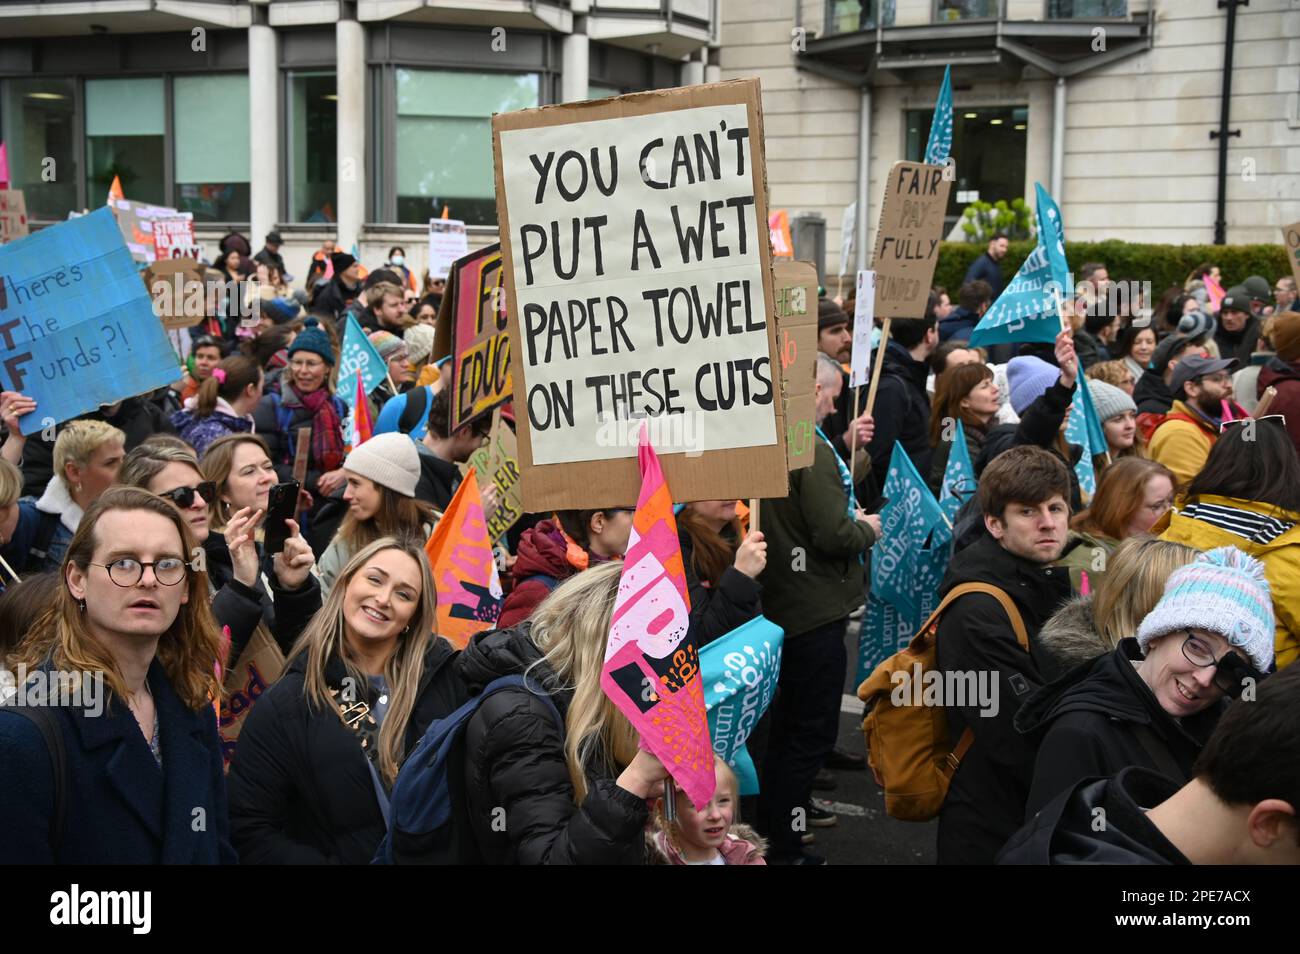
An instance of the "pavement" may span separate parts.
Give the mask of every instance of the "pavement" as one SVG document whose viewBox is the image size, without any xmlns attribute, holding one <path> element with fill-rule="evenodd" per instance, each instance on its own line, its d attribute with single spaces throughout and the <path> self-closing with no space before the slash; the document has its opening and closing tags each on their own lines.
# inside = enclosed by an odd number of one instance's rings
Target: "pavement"
<svg viewBox="0 0 1300 954">
<path fill-rule="evenodd" d="M 838 824 L 830 828 L 812 828 L 816 841 L 806 849 L 825 858 L 833 865 L 863 864 L 934 865 L 937 822 L 919 823 L 899 821 L 885 814 L 882 793 L 868 770 L 858 772 L 831 770 L 838 786 L 831 792 L 815 792 L 814 797 L 828 803 L 838 816 Z M 862 704 L 856 697 L 856 672 L 858 621 L 851 621 L 846 638 L 849 663 L 841 710 L 839 747 L 854 754 L 866 755 L 861 727 Z"/>
</svg>

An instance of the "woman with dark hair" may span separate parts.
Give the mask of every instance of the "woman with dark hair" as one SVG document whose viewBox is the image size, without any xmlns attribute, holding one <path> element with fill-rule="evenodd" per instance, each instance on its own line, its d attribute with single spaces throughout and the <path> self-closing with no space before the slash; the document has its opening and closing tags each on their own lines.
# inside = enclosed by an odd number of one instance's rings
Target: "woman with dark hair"
<svg viewBox="0 0 1300 954">
<path fill-rule="evenodd" d="M 1275 651 L 1279 670 L 1300 658 L 1300 460 L 1286 430 L 1286 421 L 1278 415 L 1225 423 L 1201 471 L 1193 478 L 1160 537 L 1204 550 L 1231 544 L 1262 561 L 1271 590 L 1276 618 Z"/>
<path fill-rule="evenodd" d="M 1072 529 L 1089 535 L 1103 545 L 1111 548 L 1131 536 L 1148 533 L 1152 527 L 1173 505 L 1176 478 L 1165 466 L 1155 461 L 1137 457 L 1126 457 L 1115 462 L 1105 469 L 1099 481 L 1097 491 L 1088 509 L 1076 515 L 1071 522 Z"/>
<path fill-rule="evenodd" d="M 1000 406 L 1000 392 L 994 380 L 994 370 L 982 363 L 969 363 L 950 368 L 936 378 L 936 386 L 930 421 L 930 443 L 935 448 L 927 482 L 933 492 L 939 493 L 955 436 L 955 421 L 962 421 L 966 445 L 973 466 L 980 458 L 989 426 Z"/>
<path fill-rule="evenodd" d="M 251 431 L 253 427 L 252 415 L 263 395 L 264 373 L 255 360 L 242 356 L 234 356 L 226 359 L 213 369 L 195 397 L 186 402 L 184 409 L 172 415 L 171 422 L 180 437 L 193 447 L 197 455 L 202 455 L 210 443 L 225 434 Z"/>
<path fill-rule="evenodd" d="M 16 662 L 79 677 L 77 695 L 61 696 L 52 705 L 0 707 L 0 815 L 5 821 L 5 837 L 0 840 L 0 864 L 233 864 L 237 859 L 230 841 L 223 762 L 213 705 L 222 692 L 215 672 L 223 641 L 209 604 L 206 574 L 189 561 L 196 542 L 184 517 L 171 503 L 138 488 L 113 487 L 88 509 L 68 549 L 56 598 L 19 647 Z M 64 772 L 52 772 L 48 732 L 61 739 Z"/>
<path fill-rule="evenodd" d="M 693 634 L 698 649 L 761 614 L 759 576 L 766 566 L 767 546 L 762 533 L 756 531 L 742 536 L 735 500 L 699 501 L 686 504 L 676 519 L 690 601 Z"/>
<path fill-rule="evenodd" d="M 406 261 L 404 249 L 400 246 L 393 246 L 389 251 L 384 267 L 397 274 L 401 279 L 400 283 L 404 291 L 416 292 L 417 290 L 414 276 Z"/>
<path fill-rule="evenodd" d="M 1149 325 L 1141 326 L 1130 324 L 1122 329 L 1112 351 L 1117 359 L 1122 359 L 1132 372 L 1134 381 L 1139 380 L 1148 368 L 1157 343 L 1157 336 L 1154 328 Z"/>
</svg>

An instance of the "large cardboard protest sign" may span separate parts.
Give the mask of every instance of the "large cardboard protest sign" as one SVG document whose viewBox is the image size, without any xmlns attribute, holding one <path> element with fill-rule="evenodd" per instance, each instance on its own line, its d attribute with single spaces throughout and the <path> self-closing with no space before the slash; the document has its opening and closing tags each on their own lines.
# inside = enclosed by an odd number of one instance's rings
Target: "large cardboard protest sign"
<svg viewBox="0 0 1300 954">
<path fill-rule="evenodd" d="M 22 190 L 0 189 L 0 245 L 25 237 L 29 234 L 29 226 L 25 204 L 25 197 Z"/>
<path fill-rule="evenodd" d="M 450 335 L 451 429 L 456 429 L 511 399 L 513 392 L 510 362 L 510 341 L 506 311 L 500 243 L 476 251 L 457 261 L 453 267 L 455 278 L 448 291 L 451 302 L 447 331 Z"/>
<path fill-rule="evenodd" d="M 1286 226 L 1282 229 L 1288 260 L 1296 283 L 1300 287 L 1300 221 Z"/>
<path fill-rule="evenodd" d="M 218 728 L 225 767 L 228 769 L 237 744 L 237 739 L 251 709 L 261 696 L 280 676 L 286 665 L 285 656 L 265 626 L 259 624 L 235 664 L 223 673 L 223 692 L 218 719 Z"/>
<path fill-rule="evenodd" d="M 817 303 L 818 279 L 815 266 L 806 262 L 775 261 L 773 265 L 775 289 L 775 313 L 780 345 L 781 384 L 786 433 L 787 469 L 793 470 L 811 466 L 815 456 L 815 382 L 817 351 Z"/>
<path fill-rule="evenodd" d="M 464 221 L 445 219 L 429 219 L 429 251 L 428 270 L 431 279 L 443 279 L 447 278 L 454 263 L 468 253 L 468 237 Z"/>
<path fill-rule="evenodd" d="M 109 206 L 113 211 L 125 243 L 135 261 L 143 264 L 152 263 L 157 257 L 153 231 L 154 220 L 161 219 L 168 220 L 182 217 L 182 213 L 173 208 L 148 204 L 122 198 L 110 200 Z"/>
<path fill-rule="evenodd" d="M 104 208 L 0 248 L 0 376 L 5 390 L 21 391 L 37 401 L 36 409 L 22 418 L 24 435 L 99 407 L 162 387 L 181 377 L 180 365 L 109 209 Z"/>
<path fill-rule="evenodd" d="M 503 241 L 518 441 L 526 507 L 530 510 L 629 504 L 641 487 L 636 458 L 640 420 L 649 419 L 651 436 L 678 500 L 785 496 L 788 488 L 772 303 L 773 299 L 758 81 L 742 80 L 494 115 L 493 121 L 498 213 Z"/>
<path fill-rule="evenodd" d="M 875 317 L 881 319 L 923 319 L 937 261 L 952 181 L 944 178 L 944 167 L 900 160 L 894 164 L 886 182 L 872 263 L 876 276 Z"/>
</svg>

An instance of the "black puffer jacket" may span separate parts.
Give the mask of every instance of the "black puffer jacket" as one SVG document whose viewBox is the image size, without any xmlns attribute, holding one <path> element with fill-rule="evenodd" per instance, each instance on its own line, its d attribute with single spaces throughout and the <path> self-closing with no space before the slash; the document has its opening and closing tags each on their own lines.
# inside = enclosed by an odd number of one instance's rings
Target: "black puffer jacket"
<svg viewBox="0 0 1300 954">
<path fill-rule="evenodd" d="M 1162 415 L 1169 412 L 1175 399 L 1174 395 L 1166 383 L 1161 373 L 1148 368 L 1137 381 L 1133 395 L 1139 414 L 1153 414 Z"/>
<path fill-rule="evenodd" d="M 644 830 L 648 816 L 646 801 L 616 785 L 617 769 L 611 766 L 589 769 L 587 797 L 577 806 L 564 754 L 564 734 L 546 705 L 526 689 L 505 689 L 486 699 L 467 724 L 465 735 L 465 776 L 468 806 L 475 842 L 485 861 L 492 864 L 645 864 Z M 559 684 L 554 672 L 537 663 L 542 655 L 528 636 L 530 626 L 526 622 L 518 627 L 476 635 L 462 654 L 456 668 L 472 695 L 494 679 L 530 670 L 530 677 L 545 687 Z M 566 716 L 573 692 L 561 689 L 550 696 L 561 716 Z M 493 824 L 498 807 L 505 810 L 504 826 Z M 597 752 L 590 765 L 599 766 L 605 759 Z"/>
<path fill-rule="evenodd" d="M 1025 813 L 1030 817 L 1053 799 L 1085 778 L 1113 775 L 1130 766 L 1141 766 L 1161 773 L 1181 785 L 1191 778 L 1194 761 L 1224 709 L 1221 701 L 1194 715 L 1177 721 L 1165 711 L 1133 665 L 1143 659 L 1135 639 L 1128 638 L 1111 653 L 1076 668 L 1056 682 L 1042 688 L 1024 703 L 1015 717 L 1015 729 L 1029 737 L 1041 739 Z"/>
<path fill-rule="evenodd" d="M 691 608 L 691 632 L 697 649 L 723 636 L 761 614 L 761 585 L 731 565 L 724 571 L 716 588 L 700 580 L 693 565 L 694 543 L 687 531 L 681 530 L 679 536 Z"/>
<path fill-rule="evenodd" d="M 1034 638 L 1048 617 L 1070 596 L 1068 568 L 1039 565 L 1010 553 L 987 534 L 954 557 L 939 591 L 943 594 L 962 582 L 985 582 L 999 587 L 1009 594 L 1019 609 L 1030 639 L 1031 654 L 1020 648 L 1007 615 L 995 598 L 981 594 L 963 595 L 946 610 L 939 624 L 937 643 L 937 668 L 945 673 L 996 673 L 996 713 L 984 716 L 976 699 L 964 699 L 967 705 L 945 705 L 953 745 L 970 726 L 976 739 L 955 773 L 939 818 L 938 857 L 939 864 L 989 864 L 1009 837 L 1021 826 L 1035 759 L 1030 741 L 1016 731 L 1012 721 L 1018 707 L 1043 681 L 1032 651 Z"/>
<path fill-rule="evenodd" d="M 900 442 L 920 475 L 929 475 L 933 449 L 929 442 L 930 402 L 926 387 L 928 365 L 912 357 L 909 351 L 895 340 L 887 342 L 876 405 L 873 410 L 876 431 L 867 447 L 872 463 L 872 471 L 877 475 L 887 474 L 894 445 Z"/>
<path fill-rule="evenodd" d="M 203 545 L 210 582 L 217 593 L 212 605 L 214 613 L 222 625 L 231 625 L 231 642 L 229 660 L 233 665 L 248 642 L 258 622 L 264 623 L 283 652 L 287 654 L 296 639 L 322 605 L 320 583 L 314 574 L 309 574 L 303 585 L 294 591 L 283 587 L 276 576 L 270 555 L 262 555 L 262 578 L 251 588 L 235 579 L 231 556 L 223 534 L 212 531 Z M 270 590 L 269 594 L 263 584 L 263 579 Z"/>
<path fill-rule="evenodd" d="M 251 710 L 242 729 L 228 778 L 232 839 L 244 864 L 369 864 L 387 830 L 369 765 L 355 733 L 344 725 L 336 712 L 311 707 L 304 693 L 305 655 L 300 655 Z M 405 735 L 405 752 L 410 754 L 431 722 L 452 713 L 464 700 L 463 689 L 453 673 L 454 648 L 439 637 L 426 653 L 417 698 Z M 327 682 L 340 686 L 347 670 L 336 657 L 327 668 Z"/>
</svg>

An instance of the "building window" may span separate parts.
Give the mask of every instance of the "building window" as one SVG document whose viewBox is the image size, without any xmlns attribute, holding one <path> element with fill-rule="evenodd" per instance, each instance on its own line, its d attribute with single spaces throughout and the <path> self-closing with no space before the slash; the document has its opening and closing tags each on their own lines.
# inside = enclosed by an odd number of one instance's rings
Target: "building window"
<svg viewBox="0 0 1300 954">
<path fill-rule="evenodd" d="M 935 0 L 934 17 L 935 22 L 950 22 L 971 19 L 983 19 L 996 18 L 998 14 L 998 0 Z"/>
<path fill-rule="evenodd" d="M 949 224 L 961 215 L 964 206 L 975 201 L 993 202 L 1025 197 L 1025 188 L 1028 106 L 1015 107 L 955 108 L 953 114 L 953 136 L 950 154 L 954 161 L 956 177 L 951 190 L 948 210 Z M 907 111 L 906 155 L 909 160 L 921 161 L 928 140 L 932 116 L 932 109 Z"/>
<path fill-rule="evenodd" d="M 28 217 L 39 220 L 63 219 L 68 211 L 78 207 L 77 192 L 79 165 L 75 148 L 75 83 L 70 79 L 16 79 L 3 82 L 3 98 L 0 102 L 0 140 L 6 142 L 12 189 L 23 189 Z"/>
<path fill-rule="evenodd" d="M 337 167 L 337 101 L 336 74 L 332 72 L 296 72 L 290 75 L 287 102 L 288 147 L 289 151 L 288 202 L 289 222 L 332 223 L 336 221 Z"/>
<path fill-rule="evenodd" d="M 496 224 L 495 189 L 490 117 L 494 113 L 538 106 L 540 84 L 538 74 L 493 74 L 407 69 L 396 69 L 396 156 L 397 222 L 423 223 L 447 210 L 449 217 L 478 225 Z"/>
<path fill-rule="evenodd" d="M 165 204 L 165 115 L 163 78 L 90 79 L 85 82 L 85 129 L 86 133 L 88 206 L 98 206 L 106 198 L 114 177 L 119 178 L 125 197 L 146 203 Z"/>
<path fill-rule="evenodd" d="M 874 29 L 877 25 L 875 11 L 883 8 L 883 26 L 887 28 L 894 26 L 896 0 L 829 0 L 825 5 L 826 26 L 825 31 L 826 36 L 842 33 Z"/>
<path fill-rule="evenodd" d="M 247 74 L 217 74 L 202 76 L 177 76 L 173 81 L 174 205 L 179 210 L 193 213 L 196 221 L 221 222 L 247 222 L 250 215 L 250 161 L 249 84 Z M 268 136 L 279 135 L 276 130 L 258 131 Z M 278 170 L 260 170 L 260 174 L 277 175 Z M 128 189 L 127 198 L 134 198 Z"/>
<path fill-rule="evenodd" d="M 592 83 L 588 87 L 587 96 L 588 100 L 594 100 L 612 97 L 622 95 L 622 90 L 617 87 Z"/>
<path fill-rule="evenodd" d="M 1128 16 L 1128 0 L 1048 0 L 1048 17 L 1054 19 L 1091 18 L 1123 18 Z"/>
</svg>

